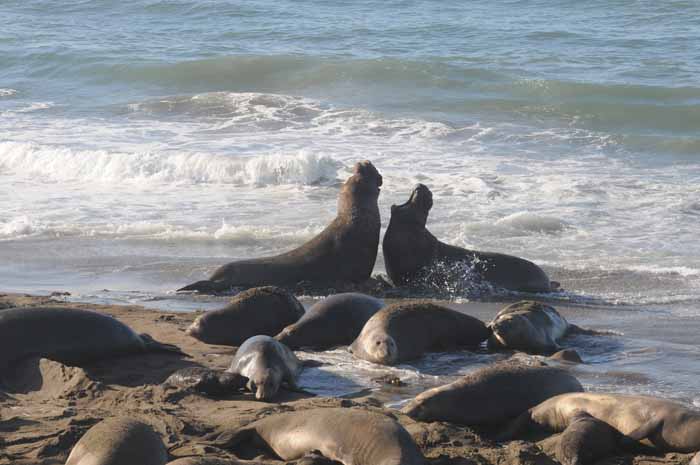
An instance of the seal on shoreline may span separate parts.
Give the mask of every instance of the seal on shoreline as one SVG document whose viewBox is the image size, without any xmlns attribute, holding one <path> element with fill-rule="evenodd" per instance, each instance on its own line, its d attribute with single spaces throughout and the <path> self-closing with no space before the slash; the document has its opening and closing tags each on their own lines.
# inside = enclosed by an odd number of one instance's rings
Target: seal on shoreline
<svg viewBox="0 0 700 465">
<path fill-rule="evenodd" d="M 178 291 L 197 291 L 201 293 L 213 293 L 222 292 L 234 287 L 246 287 L 266 285 L 290 286 L 302 282 L 307 282 L 320 287 L 343 283 L 360 283 L 369 279 L 376 260 L 381 224 L 377 201 L 382 183 L 382 177 L 370 161 L 363 161 L 355 164 L 353 173 L 343 185 L 338 198 L 337 216 L 321 233 L 297 249 L 277 256 L 233 262 L 225 265 L 216 270 L 209 279 L 186 286 Z"/>
<path fill-rule="evenodd" d="M 303 457 L 314 451 L 320 452 L 325 457 L 349 465 L 425 465 L 425 459 L 408 432 L 395 420 L 385 415 L 360 409 L 340 408 L 317 408 L 308 410 L 284 413 L 268 416 L 237 430 L 220 434 L 215 443 L 218 447 L 234 448 L 239 444 L 254 444 L 259 447 L 272 449 L 275 454 L 284 460 L 295 460 Z"/>
<path fill-rule="evenodd" d="M 503 438 L 515 438 L 533 429 L 542 429 L 555 432 L 563 431 L 569 426 L 580 411 L 606 423 L 621 433 L 627 440 L 648 442 L 661 452 L 680 452 L 687 453 L 700 451 L 700 412 L 673 401 L 646 396 L 597 393 L 568 393 L 553 397 L 530 409 L 518 417 L 503 434 Z"/>
<path fill-rule="evenodd" d="M 186 331 L 187 334 L 205 343 L 234 346 L 239 346 L 247 339 L 256 335 L 263 335 L 274 336 L 285 327 L 295 322 L 305 314 L 304 306 L 291 294 L 285 290 L 274 286 L 265 286 L 244 291 L 235 296 L 226 307 L 206 312 L 195 320 Z"/>
<path fill-rule="evenodd" d="M 167 378 L 162 384 L 166 386 L 173 386 L 179 388 L 190 389 L 208 395 L 214 396 L 230 394 L 243 388 L 249 380 L 238 374 L 201 367 L 188 367 L 176 371 Z"/>
<path fill-rule="evenodd" d="M 129 418 L 109 418 L 97 424 L 88 430 L 73 448 L 67 460 L 66 465 L 121 465 L 128 464 L 151 465 L 165 465 L 168 460 L 168 454 L 160 436 L 154 431 L 152 427 L 140 421 Z"/>
<path fill-rule="evenodd" d="M 550 355 L 561 349 L 557 342 L 569 331 L 571 325 L 552 307 L 535 301 L 520 301 L 507 306 L 500 310 L 489 325 L 492 333 L 488 340 L 488 346 L 490 350 L 519 350 L 529 353 Z"/>
<path fill-rule="evenodd" d="M 230 366 L 227 370 L 228 373 L 238 374 L 248 379 L 247 388 L 255 394 L 257 400 L 269 400 L 276 395 L 283 382 L 292 389 L 297 390 L 296 380 L 302 365 L 292 351 L 283 344 L 268 336 L 260 335 L 248 339 L 238 349 Z"/>
<path fill-rule="evenodd" d="M 4 376 L 12 363 L 28 357 L 46 358 L 68 365 L 78 366 L 85 363 L 110 357 L 157 351 L 171 352 L 184 355 L 178 348 L 172 345 L 160 343 L 145 334 L 139 335 L 123 323 L 108 315 L 86 310 L 56 307 L 38 307 L 34 308 L 18 307 L 0 311 L 0 377 Z"/>
<path fill-rule="evenodd" d="M 349 351 L 359 358 L 379 364 L 390 365 L 418 358 L 428 351 L 441 351 L 459 348 L 476 348 L 489 337 L 489 332 L 483 322 L 471 316 L 425 301 L 415 301 L 411 302 L 401 302 L 385 307 L 370 318 L 355 341 L 349 346 Z"/>
<path fill-rule="evenodd" d="M 322 350 L 349 344 L 359 335 L 366 322 L 378 311 L 384 306 L 384 301 L 361 293 L 341 293 L 329 297 L 313 305 L 301 319 L 283 329 L 275 338 L 292 349 L 296 349 L 304 347 L 318 350 Z"/>
<path fill-rule="evenodd" d="M 418 421 L 445 421 L 469 426 L 488 425 L 497 425 L 516 417 L 532 407 L 552 397 L 563 393 L 584 391 L 582 386 L 575 377 L 565 370 L 549 367 L 531 367 L 508 363 L 499 363 L 473 372 L 452 383 L 431 389 L 420 394 L 400 410 Z"/>
<path fill-rule="evenodd" d="M 457 279 L 465 280 L 468 276 L 477 282 L 485 281 L 494 286 L 510 290 L 528 292 L 549 292 L 553 290 L 553 286 L 545 272 L 539 267 L 528 260 L 503 254 L 470 250 L 449 245 L 440 241 L 425 228 L 429 213 L 433 205 L 432 193 L 424 184 L 418 184 L 414 189 L 408 201 L 401 205 L 392 205 L 391 210 L 391 219 L 383 240 L 383 252 L 387 273 L 396 286 L 418 286 L 425 284 L 426 276 L 431 275 L 430 279 L 440 283 L 448 283 Z"/>
<path fill-rule="evenodd" d="M 569 425 L 560 436 L 555 451 L 555 455 L 562 465 L 587 465 L 595 462 L 613 452 L 621 436 L 619 432 L 606 423 L 597 419 L 581 410 L 573 414 Z"/>
</svg>

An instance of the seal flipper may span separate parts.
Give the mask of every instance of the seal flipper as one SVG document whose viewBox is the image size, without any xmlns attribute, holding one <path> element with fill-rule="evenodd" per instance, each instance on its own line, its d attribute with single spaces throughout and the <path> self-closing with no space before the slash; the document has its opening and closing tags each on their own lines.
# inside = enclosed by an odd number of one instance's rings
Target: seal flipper
<svg viewBox="0 0 700 465">
<path fill-rule="evenodd" d="M 649 421 L 628 434 L 624 435 L 623 441 L 626 445 L 630 444 L 626 441 L 629 440 L 635 442 L 639 442 L 643 440 L 648 438 L 660 430 L 663 425 L 663 419 L 654 418 Z"/>
<path fill-rule="evenodd" d="M 159 342 L 154 339 L 149 335 L 145 333 L 139 335 L 143 342 L 147 352 L 164 352 L 171 353 L 183 356 L 191 359 L 191 356 L 183 351 L 178 347 L 174 345 Z"/>
<path fill-rule="evenodd" d="M 203 280 L 196 282 L 179 289 L 175 292 L 197 292 L 203 294 L 215 294 L 223 292 L 228 290 L 231 286 L 226 283 L 221 281 Z"/>
</svg>

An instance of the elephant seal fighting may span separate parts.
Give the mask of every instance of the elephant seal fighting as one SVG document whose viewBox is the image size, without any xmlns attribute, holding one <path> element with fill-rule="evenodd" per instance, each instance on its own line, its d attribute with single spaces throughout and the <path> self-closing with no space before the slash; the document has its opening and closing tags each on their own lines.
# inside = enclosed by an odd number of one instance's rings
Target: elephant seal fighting
<svg viewBox="0 0 700 465">
<path fill-rule="evenodd" d="M 309 410 L 283 413 L 266 417 L 231 433 L 222 433 L 216 442 L 217 446 L 230 448 L 242 443 L 254 443 L 262 447 L 269 447 L 278 456 L 284 460 L 296 460 L 316 450 L 326 457 L 346 465 L 424 465 L 424 458 L 409 433 L 395 420 L 385 415 L 360 409 L 338 408 L 318 408 Z"/>
<path fill-rule="evenodd" d="M 551 306 L 532 301 L 520 301 L 507 306 L 500 310 L 488 326 L 492 330 L 492 334 L 489 338 L 488 345 L 489 349 L 494 350 L 506 349 L 523 351 L 528 353 L 543 354 L 552 354 L 561 349 L 557 342 L 565 335 L 570 327 L 567 321 Z"/>
<path fill-rule="evenodd" d="M 412 302 L 401 302 L 385 307 L 369 319 L 356 339 L 348 349 L 357 357 L 375 363 L 391 365 L 420 357 L 427 351 L 441 351 L 459 348 L 476 348 L 489 336 L 489 332 L 483 322 L 471 316 L 425 301 L 416 301 Z"/>
<path fill-rule="evenodd" d="M 327 287 L 342 283 L 360 283 L 369 279 L 376 260 L 381 224 L 377 201 L 382 183 L 382 177 L 369 160 L 355 164 L 353 173 L 343 185 L 338 198 L 337 216 L 321 233 L 297 249 L 277 256 L 232 262 L 217 269 L 208 280 L 198 282 L 184 287 L 179 291 L 197 291 L 201 293 L 213 293 L 225 291 L 233 287 L 246 287 L 266 285 L 290 286 L 302 282 L 307 282 L 317 287 Z"/>
<path fill-rule="evenodd" d="M 396 286 L 420 286 L 425 280 L 428 274 L 432 274 L 431 279 L 441 283 L 452 281 L 456 279 L 481 281 L 485 281 L 494 286 L 516 291 L 533 292 L 548 292 L 552 290 L 552 285 L 548 277 L 542 269 L 530 261 L 517 257 L 496 253 L 469 250 L 446 244 L 440 241 L 425 228 L 429 213 L 433 205 L 432 193 L 424 184 L 418 184 L 414 189 L 408 201 L 401 205 L 392 205 L 391 210 L 391 219 L 383 241 L 383 252 L 387 273 Z M 455 267 L 459 276 L 454 277 Z M 446 268 L 445 272 L 440 271 L 441 266 Z"/>
<path fill-rule="evenodd" d="M 296 349 L 304 347 L 319 350 L 350 344 L 360 333 L 366 322 L 378 311 L 384 306 L 384 301 L 361 293 L 343 293 L 330 296 L 312 306 L 300 320 L 286 327 L 275 338 L 292 349 Z"/>
<path fill-rule="evenodd" d="M 185 332 L 191 336 L 205 343 L 234 346 L 239 346 L 247 339 L 256 335 L 265 335 L 274 336 L 286 326 L 295 322 L 304 315 L 304 307 L 295 297 L 285 290 L 274 286 L 265 286 L 244 291 L 235 296 L 226 307 L 206 312 L 195 320 Z"/>
</svg>

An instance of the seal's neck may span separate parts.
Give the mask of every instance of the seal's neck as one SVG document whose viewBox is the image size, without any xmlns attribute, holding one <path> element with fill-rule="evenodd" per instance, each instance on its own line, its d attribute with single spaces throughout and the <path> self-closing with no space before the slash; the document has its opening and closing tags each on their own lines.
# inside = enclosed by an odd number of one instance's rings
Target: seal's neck
<svg viewBox="0 0 700 465">
<path fill-rule="evenodd" d="M 345 183 L 341 189 L 338 200 L 337 212 L 337 216 L 346 218 L 357 219 L 369 215 L 379 215 L 377 200 L 377 196 L 373 195 L 369 192 L 363 192 L 363 186 L 351 178 Z"/>
</svg>

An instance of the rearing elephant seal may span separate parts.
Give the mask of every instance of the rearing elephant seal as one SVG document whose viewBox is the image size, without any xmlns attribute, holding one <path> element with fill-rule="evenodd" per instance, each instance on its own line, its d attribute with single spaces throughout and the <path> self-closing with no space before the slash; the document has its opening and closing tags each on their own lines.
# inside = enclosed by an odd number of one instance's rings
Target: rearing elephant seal
<svg viewBox="0 0 700 465">
<path fill-rule="evenodd" d="M 489 332 L 483 322 L 471 316 L 425 301 L 398 303 L 385 307 L 369 319 L 359 335 L 349 348 L 349 351 L 359 358 L 385 365 L 391 365 L 420 357 L 427 351 L 442 351 L 460 347 L 467 348 L 475 348 L 488 337 Z"/>
<path fill-rule="evenodd" d="M 110 418 L 99 423 L 88 430 L 73 448 L 65 465 L 123 465 L 127 464 L 150 465 L 165 465 L 168 459 L 168 455 L 161 438 L 150 426 L 142 422 L 129 418 Z"/>
<path fill-rule="evenodd" d="M 424 465 L 425 460 L 409 433 L 396 421 L 382 414 L 359 409 L 341 408 L 319 408 L 268 416 L 231 433 L 223 433 L 216 442 L 216 446 L 231 448 L 241 443 L 251 443 L 264 447 L 268 447 L 283 460 L 296 460 L 315 450 L 319 451 L 323 456 L 346 465 Z"/>
<path fill-rule="evenodd" d="M 265 285 L 294 285 L 303 281 L 320 287 L 343 283 L 360 283 L 369 279 L 376 260 L 381 224 L 377 201 L 382 183 L 382 177 L 370 161 L 356 163 L 352 176 L 344 183 L 339 195 L 336 218 L 318 235 L 297 249 L 277 256 L 233 262 L 220 267 L 210 278 L 184 287 L 179 291 L 197 291 L 201 293 L 216 293 L 235 287 L 245 287 Z"/>
<path fill-rule="evenodd" d="M 551 306 L 532 301 L 521 301 L 507 306 L 498 312 L 488 327 L 493 331 L 488 341 L 489 349 L 494 350 L 504 349 L 519 350 L 530 353 L 545 354 L 552 354 L 560 349 L 557 341 L 563 337 L 570 328 L 568 322 Z"/>
<path fill-rule="evenodd" d="M 687 453 L 700 451 L 700 412 L 673 401 L 646 396 L 594 393 L 569 393 L 553 397 L 530 409 L 515 420 L 502 436 L 506 438 L 516 437 L 535 427 L 556 432 L 564 431 L 581 411 L 608 424 L 627 438 L 636 441 L 646 440 L 661 452 L 680 452 Z"/>
<path fill-rule="evenodd" d="M 463 266 L 469 271 L 470 277 L 478 281 L 483 280 L 497 287 L 515 291 L 534 292 L 548 292 L 552 290 L 552 285 L 548 277 L 542 269 L 530 261 L 516 257 L 497 253 L 473 251 L 446 244 L 440 241 L 425 228 L 429 213 L 433 205 L 432 193 L 424 184 L 418 184 L 414 189 L 408 201 L 401 205 L 392 205 L 391 210 L 391 219 L 383 241 L 383 250 L 386 269 L 389 276 L 395 285 L 408 285 L 419 286 L 429 273 L 438 274 L 431 279 L 442 282 L 455 280 L 452 268 Z M 443 266 L 448 268 L 444 273 L 439 268 Z"/>
<path fill-rule="evenodd" d="M 330 296 L 312 306 L 300 320 L 284 328 L 275 338 L 289 347 L 295 349 L 306 347 L 321 350 L 352 343 L 359 334 L 367 321 L 384 306 L 384 301 L 361 293 L 343 293 Z"/>
</svg>

